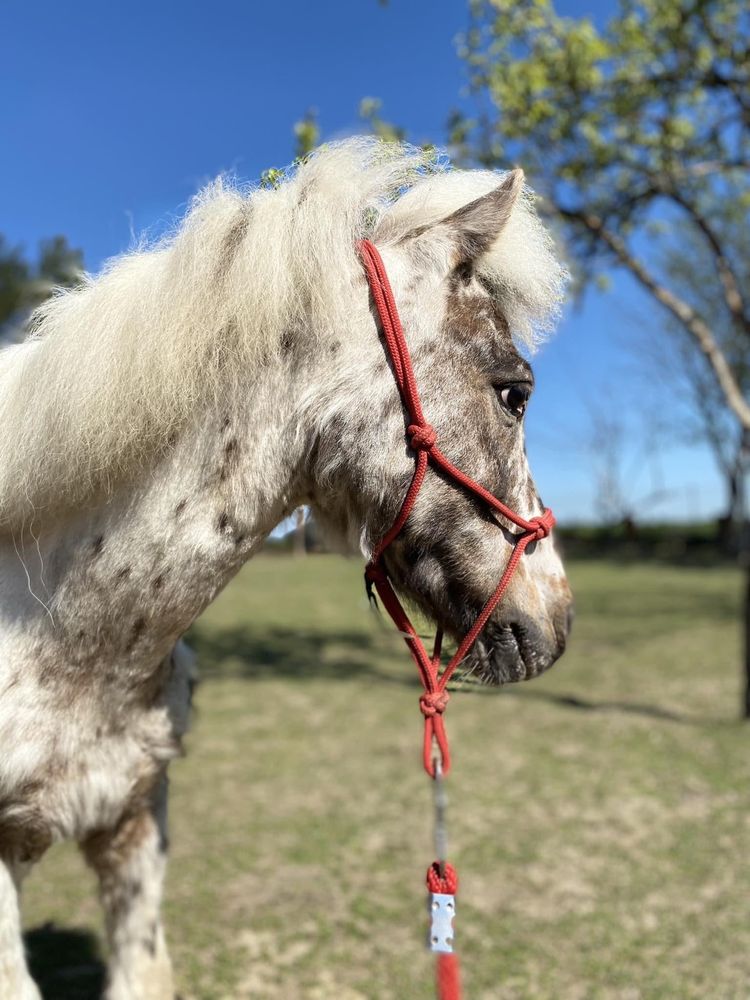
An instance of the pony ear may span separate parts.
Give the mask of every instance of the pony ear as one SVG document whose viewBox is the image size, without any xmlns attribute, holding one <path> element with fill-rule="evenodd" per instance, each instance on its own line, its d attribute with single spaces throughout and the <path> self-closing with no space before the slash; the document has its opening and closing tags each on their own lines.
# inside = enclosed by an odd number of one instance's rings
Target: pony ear
<svg viewBox="0 0 750 1000">
<path fill-rule="evenodd" d="M 499 186 L 488 193 L 462 207 L 443 220 L 443 224 L 453 233 L 457 255 L 456 266 L 471 264 L 485 253 L 499 236 L 509 221 L 514 207 L 523 189 L 524 174 L 522 169 L 516 168 L 508 173 Z"/>
</svg>

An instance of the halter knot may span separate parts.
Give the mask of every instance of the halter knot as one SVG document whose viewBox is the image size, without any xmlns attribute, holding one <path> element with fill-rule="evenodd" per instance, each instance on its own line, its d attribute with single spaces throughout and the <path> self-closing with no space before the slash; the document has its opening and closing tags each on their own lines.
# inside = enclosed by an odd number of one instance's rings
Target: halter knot
<svg viewBox="0 0 750 1000">
<path fill-rule="evenodd" d="M 366 580 L 372 583 L 382 583 L 388 580 L 387 574 L 384 568 L 379 561 L 367 563 L 365 570 L 365 576 Z"/>
<path fill-rule="evenodd" d="M 442 715 L 445 710 L 449 699 L 449 695 L 447 691 L 429 691 L 422 694 L 419 700 L 420 709 L 425 718 L 431 718 L 437 715 Z"/>
<path fill-rule="evenodd" d="M 414 451 L 423 450 L 430 452 L 435 445 L 437 438 L 436 432 L 433 427 L 427 422 L 422 424 L 412 424 L 408 426 L 407 433 L 410 438 L 410 446 Z"/>
<path fill-rule="evenodd" d="M 534 526 L 534 531 L 532 537 L 533 541 L 541 540 L 549 536 L 556 522 L 551 509 L 547 508 L 541 516 L 537 516 L 530 519 L 529 523 Z"/>
</svg>

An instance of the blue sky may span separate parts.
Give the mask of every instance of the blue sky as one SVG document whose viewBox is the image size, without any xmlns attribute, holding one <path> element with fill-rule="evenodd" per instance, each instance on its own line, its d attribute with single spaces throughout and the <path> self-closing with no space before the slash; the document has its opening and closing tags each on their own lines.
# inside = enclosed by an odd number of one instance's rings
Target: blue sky
<svg viewBox="0 0 750 1000">
<path fill-rule="evenodd" d="M 82 0 L 72 5 L 6 0 L 2 10 L 3 59 L 0 68 L 0 136 L 0 233 L 32 250 L 40 238 L 61 232 L 84 251 L 87 268 L 96 271 L 104 259 L 129 247 L 133 233 L 159 232 L 183 211 L 189 197 L 206 180 L 227 169 L 251 181 L 270 165 L 285 165 L 293 156 L 292 124 L 310 107 L 317 108 L 325 138 L 361 131 L 356 111 L 362 96 L 381 97 L 386 115 L 404 125 L 412 138 L 442 141 L 447 111 L 463 102 L 464 72 L 455 52 L 455 37 L 466 25 L 465 0 L 392 0 L 385 8 L 373 0 L 287 0 L 283 3 L 231 0 L 216 5 L 192 0 L 106 4 Z M 649 415 L 676 409 L 677 401 L 662 388 L 634 375 L 634 344 L 661 333 L 658 318 L 626 277 L 615 276 L 611 292 L 591 291 L 581 305 L 569 309 L 557 335 L 536 357 L 537 391 L 528 415 L 528 447 L 534 474 L 545 499 L 564 520 L 589 519 L 595 511 L 589 420 L 590 409 L 613 411 L 636 429 L 648 425 Z M 671 435 L 649 449 L 640 433 L 632 433 L 624 460 L 629 499 L 636 501 L 659 489 L 667 499 L 642 512 L 644 519 L 709 517 L 721 507 L 722 489 L 706 450 L 676 445 Z M 556 4 L 563 13 L 605 17 L 613 4 L 565 0 Z"/>
</svg>

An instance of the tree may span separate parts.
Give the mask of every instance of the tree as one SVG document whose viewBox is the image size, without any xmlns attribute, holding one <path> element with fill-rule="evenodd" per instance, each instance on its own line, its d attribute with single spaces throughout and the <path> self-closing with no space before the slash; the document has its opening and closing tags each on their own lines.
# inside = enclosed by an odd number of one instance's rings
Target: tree
<svg viewBox="0 0 750 1000">
<path fill-rule="evenodd" d="M 747 478 L 750 442 L 750 435 L 726 405 L 720 387 L 696 351 L 683 326 L 667 316 L 668 341 L 675 348 L 668 356 L 670 360 L 669 369 L 679 377 L 689 400 L 689 412 L 692 416 L 690 430 L 709 445 L 726 487 L 726 507 L 720 522 L 722 544 L 731 552 L 747 548 L 743 537 L 748 516 Z M 713 264 L 710 251 L 698 233 L 678 222 L 675 231 L 675 239 L 664 258 L 665 272 L 699 314 L 710 318 L 712 330 L 736 382 L 745 397 L 750 393 L 750 340 L 729 311 L 722 291 L 713 279 Z M 712 224 L 725 254 L 737 276 L 741 289 L 750 288 L 750 238 L 742 214 L 738 215 L 732 201 L 715 205 Z"/>
<path fill-rule="evenodd" d="M 24 292 L 29 280 L 29 270 L 28 265 L 22 256 L 19 248 L 9 247 L 4 237 L 0 234 L 0 327 L 21 308 Z"/>
<path fill-rule="evenodd" d="M 736 381 L 707 319 L 662 277 L 650 254 L 639 252 L 638 238 L 655 218 L 680 218 L 700 237 L 711 254 L 716 283 L 732 319 L 750 340 L 750 309 L 737 274 L 712 223 L 713 209 L 730 196 L 747 219 L 750 203 L 750 13 L 741 0 L 622 0 L 620 11 L 601 32 L 587 19 L 559 18 L 548 0 L 473 0 L 473 22 L 462 51 L 471 69 L 473 92 L 491 103 L 474 121 L 454 114 L 451 135 L 464 159 L 493 164 L 521 160 L 545 200 L 545 206 L 561 223 L 584 280 L 613 265 L 623 267 L 687 332 L 712 373 L 727 405 L 743 428 L 750 429 L 750 406 Z"/>
<path fill-rule="evenodd" d="M 595 490 L 594 498 L 596 515 L 602 524 L 624 528 L 627 537 L 635 538 L 641 513 L 670 498 L 671 493 L 663 488 L 658 469 L 659 439 L 659 427 L 648 427 L 644 433 L 618 410 L 605 409 L 588 401 L 589 431 L 583 442 L 588 458 L 588 469 L 594 480 Z M 644 473 L 649 474 L 649 481 L 644 484 Z"/>
<path fill-rule="evenodd" d="M 33 264 L 27 262 L 20 247 L 11 247 L 0 234 L 0 332 L 22 327 L 31 310 L 47 298 L 56 286 L 73 286 L 79 281 L 83 270 L 83 256 L 81 251 L 70 247 L 65 237 L 57 236 L 41 242 L 37 261 Z"/>
</svg>

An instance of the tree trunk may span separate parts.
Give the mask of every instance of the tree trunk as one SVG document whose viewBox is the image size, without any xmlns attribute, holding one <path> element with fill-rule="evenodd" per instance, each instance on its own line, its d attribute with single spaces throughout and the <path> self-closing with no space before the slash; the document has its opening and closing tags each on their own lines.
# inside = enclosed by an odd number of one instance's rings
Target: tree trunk
<svg viewBox="0 0 750 1000">
<path fill-rule="evenodd" d="M 750 526 L 748 522 L 748 475 L 750 471 L 750 434 L 746 431 L 743 435 L 743 441 L 736 467 L 739 474 L 737 478 L 737 511 L 739 522 L 736 536 L 739 541 L 739 562 L 745 573 L 744 630 L 743 671 L 743 693 L 742 716 L 745 720 L 750 720 Z"/>
<path fill-rule="evenodd" d="M 742 502 L 743 498 L 741 484 L 742 469 L 736 465 L 725 471 L 725 480 L 727 487 L 727 510 L 718 520 L 718 541 L 720 549 L 726 554 L 734 556 L 739 555 L 742 542 Z"/>
</svg>

